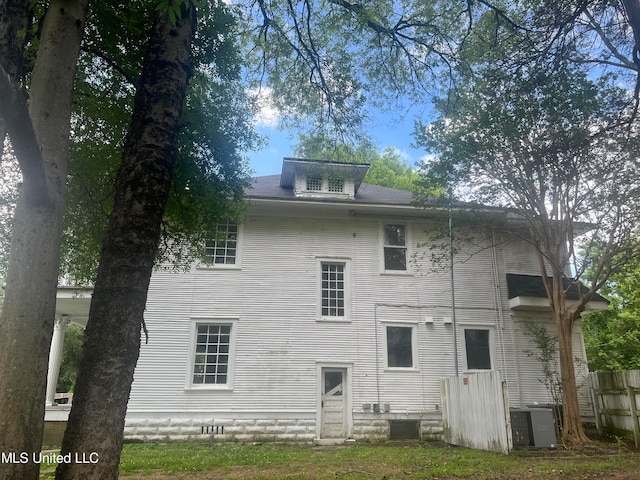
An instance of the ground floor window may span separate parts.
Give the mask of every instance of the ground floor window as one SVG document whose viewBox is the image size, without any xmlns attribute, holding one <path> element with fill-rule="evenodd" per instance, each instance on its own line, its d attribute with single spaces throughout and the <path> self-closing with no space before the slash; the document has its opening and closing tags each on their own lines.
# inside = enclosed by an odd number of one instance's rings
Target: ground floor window
<svg viewBox="0 0 640 480">
<path fill-rule="evenodd" d="M 403 327 L 405 326 L 386 326 L 387 367 L 392 368 L 414 368 L 414 328 L 413 326 Z"/>
<path fill-rule="evenodd" d="M 467 366 L 467 370 L 491 370 L 491 333 L 489 329 L 474 329 L 466 328 L 464 332 Z"/>
<path fill-rule="evenodd" d="M 231 343 L 232 324 L 198 324 L 196 327 L 196 336 L 192 383 L 195 385 L 225 385 L 228 383 L 230 367 Z"/>
</svg>

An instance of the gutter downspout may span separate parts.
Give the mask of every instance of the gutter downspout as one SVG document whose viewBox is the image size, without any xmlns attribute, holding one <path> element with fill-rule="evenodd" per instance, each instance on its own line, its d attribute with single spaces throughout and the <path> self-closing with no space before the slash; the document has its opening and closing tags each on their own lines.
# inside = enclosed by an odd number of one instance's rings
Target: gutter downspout
<svg viewBox="0 0 640 480">
<path fill-rule="evenodd" d="M 452 191 L 450 188 L 449 195 L 449 208 L 448 212 L 449 220 L 450 260 L 450 273 L 451 295 L 451 306 L 454 350 L 454 361 L 455 377 L 459 376 L 458 348 L 457 339 L 456 313 L 455 298 L 454 271 L 454 261 L 453 238 L 453 229 L 452 206 L 453 197 L 452 196 Z"/>
</svg>

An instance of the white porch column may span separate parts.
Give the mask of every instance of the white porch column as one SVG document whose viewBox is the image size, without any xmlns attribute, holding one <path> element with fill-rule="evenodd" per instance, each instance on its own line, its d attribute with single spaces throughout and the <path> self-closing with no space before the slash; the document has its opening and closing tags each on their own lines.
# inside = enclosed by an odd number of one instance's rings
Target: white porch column
<svg viewBox="0 0 640 480">
<path fill-rule="evenodd" d="M 47 377 L 46 400 L 46 405 L 54 405 L 56 390 L 62 358 L 63 347 L 66 328 L 70 321 L 66 316 L 56 316 L 50 351 Z"/>
</svg>

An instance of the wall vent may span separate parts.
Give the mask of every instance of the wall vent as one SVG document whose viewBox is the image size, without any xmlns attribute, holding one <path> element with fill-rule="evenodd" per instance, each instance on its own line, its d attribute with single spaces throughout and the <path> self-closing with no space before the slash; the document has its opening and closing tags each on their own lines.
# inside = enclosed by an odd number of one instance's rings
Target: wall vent
<svg viewBox="0 0 640 480">
<path fill-rule="evenodd" d="M 390 440 L 416 440 L 420 439 L 420 420 L 390 420 Z"/>
</svg>

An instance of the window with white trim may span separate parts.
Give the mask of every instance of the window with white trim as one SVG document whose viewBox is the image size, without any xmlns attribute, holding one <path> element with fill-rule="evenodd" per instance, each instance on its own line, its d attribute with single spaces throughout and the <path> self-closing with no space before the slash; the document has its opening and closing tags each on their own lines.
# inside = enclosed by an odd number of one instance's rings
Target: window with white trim
<svg viewBox="0 0 640 480">
<path fill-rule="evenodd" d="M 322 176 L 318 175 L 307 175 L 306 180 L 306 190 L 311 191 L 322 191 L 323 187 L 323 180 Z"/>
<path fill-rule="evenodd" d="M 206 241 L 205 245 L 204 260 L 206 264 L 213 266 L 235 266 L 238 262 L 238 254 L 239 226 L 234 220 L 226 220 L 217 224 L 211 239 Z"/>
<path fill-rule="evenodd" d="M 321 313 L 322 317 L 339 317 L 344 318 L 346 315 L 346 304 L 345 263 L 339 263 L 321 262 Z"/>
<path fill-rule="evenodd" d="M 304 182 L 305 191 L 316 193 L 345 193 L 345 180 L 343 176 L 338 174 L 307 173 Z"/>
<path fill-rule="evenodd" d="M 192 362 L 192 368 L 191 385 L 195 387 L 220 387 L 229 386 L 232 372 L 233 344 L 233 335 L 234 323 L 220 323 L 196 323 L 195 328 L 195 335 Z"/>
<path fill-rule="evenodd" d="M 344 190 L 344 180 L 341 176 L 333 175 L 328 176 L 328 191 L 332 193 L 342 193 Z"/>
<path fill-rule="evenodd" d="M 415 362 L 416 344 L 415 346 L 416 337 L 415 326 L 409 326 L 389 325 L 385 327 L 386 349 L 386 366 L 389 368 L 416 368 Z"/>
<path fill-rule="evenodd" d="M 322 321 L 350 321 L 350 259 L 337 257 L 317 257 L 317 318 Z"/>
<path fill-rule="evenodd" d="M 385 271 L 396 271 L 407 272 L 407 225 L 395 223 L 393 224 L 383 224 L 383 257 Z"/>
<path fill-rule="evenodd" d="M 491 331 L 488 329 L 477 329 L 465 328 L 464 333 L 465 349 L 467 365 L 467 370 L 492 370 L 491 353 Z"/>
</svg>

